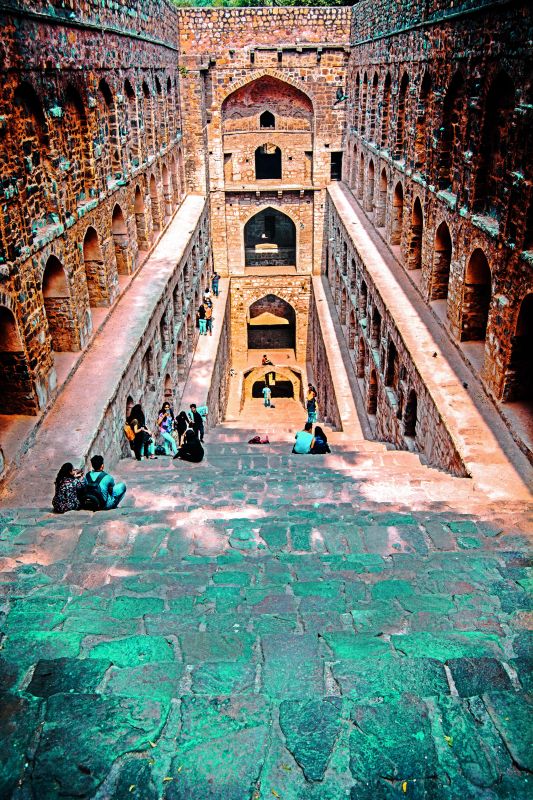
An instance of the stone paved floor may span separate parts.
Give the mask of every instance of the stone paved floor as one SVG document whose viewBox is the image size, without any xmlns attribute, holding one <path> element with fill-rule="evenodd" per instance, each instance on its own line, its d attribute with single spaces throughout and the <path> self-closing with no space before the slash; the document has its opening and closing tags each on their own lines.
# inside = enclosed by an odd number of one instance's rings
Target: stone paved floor
<svg viewBox="0 0 533 800">
<path fill-rule="evenodd" d="M 281 443 L 259 448 L 242 444 L 243 430 L 231 423 L 209 434 L 205 465 L 187 465 L 161 458 L 155 462 L 122 462 L 116 471 L 130 486 L 124 507 L 113 512 L 56 517 L 43 507 L 3 509 L 0 520 L 1 706 L 0 798 L 138 798 L 142 800 L 316 800 L 402 798 L 466 798 L 524 800 L 532 796 L 531 653 L 528 636 L 530 576 L 527 535 L 531 529 L 523 502 L 492 503 L 467 480 L 455 479 L 423 466 L 413 454 L 386 451 L 382 444 L 334 439 L 334 454 L 323 458 L 288 455 L 287 432 L 271 418 Z"/>
</svg>

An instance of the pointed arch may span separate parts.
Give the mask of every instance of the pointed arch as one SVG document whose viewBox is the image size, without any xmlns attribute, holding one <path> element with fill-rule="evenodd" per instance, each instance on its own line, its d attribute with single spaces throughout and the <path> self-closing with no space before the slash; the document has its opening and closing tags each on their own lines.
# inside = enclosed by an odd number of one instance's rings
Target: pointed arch
<svg viewBox="0 0 533 800">
<path fill-rule="evenodd" d="M 491 299 L 491 284 L 492 278 L 489 264 L 486 255 L 480 248 L 476 248 L 470 256 L 465 275 L 465 281 L 463 293 L 461 336 L 461 341 L 485 340 Z"/>
<path fill-rule="evenodd" d="M 438 227 L 435 234 L 433 260 L 430 289 L 430 300 L 446 299 L 448 295 L 448 289 L 452 251 L 452 243 L 450 231 L 446 222 L 442 221 Z"/>
<path fill-rule="evenodd" d="M 409 234 L 407 258 L 407 267 L 412 270 L 422 268 L 423 228 L 423 215 L 421 203 L 419 197 L 416 197 L 413 204 L 411 216 L 411 224 Z"/>
<path fill-rule="evenodd" d="M 391 245 L 401 245 L 403 220 L 404 198 L 403 187 L 400 181 L 398 182 L 395 187 L 393 195 L 393 200 L 391 224 L 391 230 L 390 241 Z"/>
</svg>

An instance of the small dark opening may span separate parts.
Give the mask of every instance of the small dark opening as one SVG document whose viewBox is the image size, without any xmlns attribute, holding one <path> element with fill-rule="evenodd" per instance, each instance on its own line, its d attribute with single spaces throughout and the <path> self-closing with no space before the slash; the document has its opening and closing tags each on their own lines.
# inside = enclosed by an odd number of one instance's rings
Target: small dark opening
<svg viewBox="0 0 533 800">
<path fill-rule="evenodd" d="M 255 164 L 256 180 L 270 180 L 281 179 L 282 175 L 281 152 L 280 148 L 268 143 L 259 147 L 255 152 Z"/>
<path fill-rule="evenodd" d="M 260 116 L 260 128 L 275 129 L 275 118 L 273 114 L 268 111 L 264 111 Z"/>
<path fill-rule="evenodd" d="M 330 157 L 331 157 L 330 164 L 330 174 L 331 180 L 341 180 L 342 176 L 342 160 L 343 152 L 331 152 Z"/>
</svg>

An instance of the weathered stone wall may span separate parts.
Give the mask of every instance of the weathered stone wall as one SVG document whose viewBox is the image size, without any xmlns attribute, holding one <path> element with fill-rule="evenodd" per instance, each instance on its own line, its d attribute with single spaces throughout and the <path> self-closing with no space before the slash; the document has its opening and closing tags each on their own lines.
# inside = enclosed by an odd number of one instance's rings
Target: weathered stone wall
<svg viewBox="0 0 533 800">
<path fill-rule="evenodd" d="M 517 325 L 522 302 L 533 292 L 533 197 L 527 170 L 531 159 L 532 112 L 530 90 L 531 59 L 527 56 L 532 30 L 530 9 L 527 3 L 464 2 L 396 3 L 364 0 L 354 6 L 348 86 L 348 115 L 344 177 L 375 225 L 419 287 L 421 295 L 445 321 L 450 336 L 457 341 L 474 340 L 484 343 L 483 384 L 496 400 L 524 397 L 528 369 L 522 362 L 516 369 Z"/>
<path fill-rule="evenodd" d="M 127 411 L 135 403 L 141 402 L 150 429 L 156 431 L 157 414 L 164 400 L 170 402 L 176 413 L 181 409 L 180 403 L 186 378 L 198 336 L 195 324 L 195 314 L 198 301 L 208 283 L 208 277 L 211 271 L 210 257 L 208 208 L 206 203 L 204 211 L 179 262 L 140 338 L 136 350 L 124 368 L 122 380 L 110 397 L 107 407 L 102 409 L 102 422 L 95 432 L 93 441 L 84 456 L 86 461 L 91 453 L 99 452 L 109 464 L 132 453 L 123 433 L 123 426 Z M 216 403 L 212 406 L 214 417 L 219 413 Z M 224 371 L 222 367 L 218 382 L 223 383 Z M 221 337 L 222 353 L 227 345 Z"/>
<path fill-rule="evenodd" d="M 326 271 L 355 374 L 365 406 L 370 427 L 378 440 L 390 442 L 400 448 L 422 453 L 430 464 L 462 476 L 467 473 L 452 436 L 443 421 L 439 409 L 416 368 L 411 354 L 398 331 L 396 321 L 387 308 L 333 203 L 328 198 L 328 219 L 329 245 Z M 316 342 L 313 335 L 313 369 L 318 372 L 320 385 L 332 386 L 328 367 L 324 367 L 325 353 L 320 341 Z M 312 325 L 313 334 L 318 326 Z"/>
<path fill-rule="evenodd" d="M 342 421 L 336 398 L 334 375 L 335 365 L 330 365 L 328 359 L 316 304 L 316 299 L 313 292 L 310 303 L 308 359 L 312 366 L 314 381 L 318 394 L 319 418 L 335 429 L 342 430 Z"/>
<path fill-rule="evenodd" d="M 79 350 L 85 348 L 93 332 L 92 308 L 113 305 L 119 293 L 118 275 L 134 273 L 186 193 L 181 146 L 181 116 L 178 78 L 176 13 L 164 0 L 155 0 L 147 4 L 132 1 L 108 8 L 90 1 L 77 8 L 30 4 L 4 4 L 0 20 L 3 32 L 1 47 L 2 77 L 0 91 L 0 287 L 6 299 L 3 305 L 14 310 L 31 391 L 19 391 L 20 408 L 35 413 L 46 406 L 57 386 L 52 357 L 53 350 Z M 45 293 L 47 278 L 52 269 L 61 271 L 66 288 L 60 300 Z M 10 411 L 0 401 L 0 413 Z"/>
<path fill-rule="evenodd" d="M 283 8 L 225 9 L 179 9 L 180 59 L 190 74 L 181 81 L 191 87 L 187 109 L 187 120 L 193 127 L 196 150 L 188 148 L 188 174 L 195 176 L 200 188 L 202 171 L 209 174 L 215 267 L 222 276 L 242 272 L 242 231 L 234 228 L 228 196 L 239 185 L 242 203 L 263 208 L 263 194 L 272 192 L 272 181 L 255 179 L 254 151 L 262 144 L 272 143 L 280 148 L 282 155 L 282 178 L 274 180 L 277 208 L 290 215 L 293 198 L 287 187 L 314 188 L 315 202 L 309 200 L 313 215 L 305 230 L 309 241 L 304 264 L 298 263 L 298 271 L 320 271 L 323 223 L 324 187 L 330 180 L 331 152 L 341 151 L 345 112 L 343 103 L 335 105 L 336 91 L 344 88 L 351 10 L 344 8 L 306 8 Z M 258 128 L 259 113 L 268 109 L 277 120 L 274 130 Z M 203 168 L 206 149 L 208 156 L 207 171 Z"/>
<path fill-rule="evenodd" d="M 289 304 L 294 310 L 296 317 L 295 349 L 297 361 L 304 364 L 306 360 L 308 341 L 308 321 L 311 289 L 309 277 L 283 276 L 267 276 L 232 277 L 231 282 L 231 303 L 230 307 L 231 319 L 231 364 L 237 370 L 243 370 L 247 365 L 247 322 L 250 305 L 268 295 L 274 295 Z"/>
<path fill-rule="evenodd" d="M 230 303 L 230 297 L 228 293 L 225 309 L 217 312 L 217 319 L 220 318 L 222 329 L 220 337 L 207 398 L 209 413 L 207 422 L 209 427 L 213 427 L 224 419 L 228 398 L 230 371 L 231 324 Z"/>
</svg>

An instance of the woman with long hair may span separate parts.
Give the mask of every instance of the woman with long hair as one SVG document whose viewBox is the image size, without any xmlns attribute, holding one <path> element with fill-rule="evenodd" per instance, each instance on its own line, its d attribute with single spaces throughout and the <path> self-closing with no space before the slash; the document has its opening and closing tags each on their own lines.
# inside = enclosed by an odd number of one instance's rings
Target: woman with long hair
<svg viewBox="0 0 533 800">
<path fill-rule="evenodd" d="M 175 455 L 177 452 L 177 446 L 172 433 L 174 426 L 174 416 L 170 405 L 168 402 L 164 402 L 162 407 L 159 412 L 157 422 L 160 434 L 164 441 L 166 455 Z"/>
<path fill-rule="evenodd" d="M 136 458 L 139 462 L 143 457 L 155 458 L 152 436 L 146 427 L 145 415 L 140 404 L 136 404 L 132 408 L 127 420 L 134 434 L 134 438 L 131 444 L 132 449 Z"/>
<path fill-rule="evenodd" d="M 72 463 L 67 462 L 62 465 L 57 474 L 55 481 L 55 492 L 52 501 L 53 509 L 55 513 L 64 513 L 71 510 L 79 510 L 81 507 L 81 497 L 85 483 L 81 471 L 73 468 Z"/>
<path fill-rule="evenodd" d="M 314 442 L 311 448 L 310 452 L 313 454 L 326 454 L 331 452 L 328 443 L 326 434 L 320 426 L 315 426 L 314 433 Z"/>
<path fill-rule="evenodd" d="M 204 456 L 204 450 L 195 432 L 191 427 L 186 432 L 184 438 L 184 442 L 174 457 L 183 460 L 195 463 L 201 462 Z"/>
<path fill-rule="evenodd" d="M 182 444 L 184 435 L 187 430 L 189 426 L 189 419 L 187 416 L 186 412 L 182 410 L 179 413 L 174 423 L 174 429 L 177 435 L 177 439 L 178 445 Z"/>
</svg>

